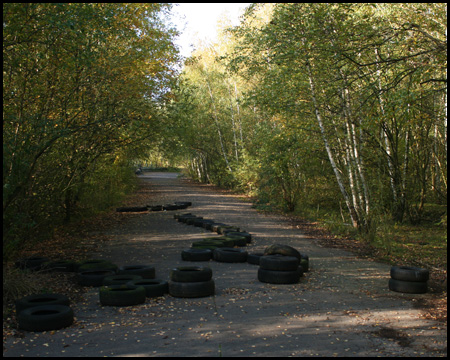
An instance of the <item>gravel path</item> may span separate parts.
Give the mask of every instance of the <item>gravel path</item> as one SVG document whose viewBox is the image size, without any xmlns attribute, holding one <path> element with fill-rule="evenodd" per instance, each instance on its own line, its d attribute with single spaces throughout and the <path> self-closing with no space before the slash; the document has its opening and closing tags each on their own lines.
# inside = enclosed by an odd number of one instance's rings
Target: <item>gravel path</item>
<svg viewBox="0 0 450 360">
<path fill-rule="evenodd" d="M 140 178 L 151 183 L 151 193 L 143 194 L 143 206 L 149 194 L 153 205 L 169 203 L 175 201 L 192 201 L 193 205 L 184 211 L 239 227 L 253 234 L 253 243 L 247 247 L 249 252 L 261 251 L 269 245 L 276 243 L 290 245 L 310 257 L 310 271 L 295 285 L 277 285 L 261 283 L 257 279 L 258 266 L 245 263 L 231 264 L 215 262 L 187 263 L 181 260 L 180 251 L 191 246 L 192 242 L 212 235 L 209 231 L 177 222 L 173 217 L 174 211 L 124 214 L 128 219 L 105 233 L 110 239 L 93 258 L 108 259 L 119 265 L 152 264 L 156 267 L 156 278 L 168 280 L 170 269 L 180 265 L 199 265 L 211 267 L 216 287 L 216 296 L 189 299 L 167 296 L 146 300 L 146 304 L 130 307 L 101 307 L 98 300 L 98 289 L 92 288 L 85 294 L 82 302 L 73 305 L 76 321 L 71 327 L 54 332 L 28 333 L 22 339 L 8 339 L 4 347 L 4 356 L 157 356 L 161 357 L 198 356 L 417 356 L 446 356 L 447 336 L 446 327 L 420 317 L 420 311 L 413 306 L 414 300 L 429 296 L 394 293 L 388 290 L 389 265 L 358 258 L 347 251 L 322 247 L 296 230 L 283 217 L 262 215 L 251 208 L 251 204 L 225 192 L 218 192 L 205 185 L 195 185 L 178 178 L 176 173 L 146 173 Z"/>
</svg>

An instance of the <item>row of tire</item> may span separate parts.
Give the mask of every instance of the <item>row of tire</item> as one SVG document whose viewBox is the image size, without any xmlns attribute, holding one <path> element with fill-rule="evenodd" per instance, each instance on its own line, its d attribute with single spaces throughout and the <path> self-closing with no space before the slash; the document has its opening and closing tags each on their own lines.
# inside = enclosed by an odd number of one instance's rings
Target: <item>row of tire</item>
<svg viewBox="0 0 450 360">
<path fill-rule="evenodd" d="M 215 285 L 212 279 L 212 272 L 210 268 L 192 267 L 179 267 L 171 270 L 169 282 L 162 280 L 155 279 L 155 267 L 148 265 L 134 265 L 118 267 L 108 261 L 102 260 L 88 260 L 79 264 L 78 268 L 87 264 L 96 268 L 89 270 L 90 276 L 84 274 L 85 278 L 81 277 L 77 274 L 79 280 L 83 279 L 83 285 L 99 287 L 99 301 L 102 306 L 129 306 L 144 303 L 146 298 L 161 296 L 167 293 L 175 297 L 200 297 L 214 295 Z M 70 306 L 70 301 L 65 295 L 59 294 L 45 293 L 29 295 L 16 301 L 16 311 L 18 324 L 20 329 L 30 331 L 42 331 L 55 330 L 69 326 L 73 323 L 73 311 Z M 32 261 L 35 267 L 38 260 L 36 256 Z"/>
<path fill-rule="evenodd" d="M 193 243 L 190 249 L 183 250 L 181 254 L 183 260 L 192 261 L 208 261 L 212 259 L 219 262 L 247 262 L 260 265 L 258 272 L 258 280 L 262 282 L 277 284 L 286 284 L 297 283 L 304 272 L 309 270 L 309 259 L 307 255 L 302 255 L 295 249 L 289 246 L 276 244 L 269 248 L 263 253 L 248 254 L 244 249 L 235 248 L 245 246 L 251 243 L 251 234 L 241 231 L 239 227 L 233 226 L 207 219 L 189 213 L 187 214 L 175 214 L 174 218 L 181 222 L 191 225 L 202 227 L 208 230 L 214 231 L 225 236 L 219 237 L 210 237 Z M 264 258 L 261 265 L 260 258 Z"/>
<path fill-rule="evenodd" d="M 192 203 L 190 202 L 174 202 L 173 204 L 157 205 L 135 206 L 124 207 L 120 207 L 116 208 L 117 213 L 118 212 L 134 212 L 157 211 L 167 211 L 185 209 L 192 205 Z"/>
</svg>

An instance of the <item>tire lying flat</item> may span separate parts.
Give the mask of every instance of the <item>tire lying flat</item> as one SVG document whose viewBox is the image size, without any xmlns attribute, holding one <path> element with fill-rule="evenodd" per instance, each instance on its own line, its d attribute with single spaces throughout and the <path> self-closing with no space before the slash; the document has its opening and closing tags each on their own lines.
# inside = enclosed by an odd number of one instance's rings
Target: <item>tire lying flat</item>
<svg viewBox="0 0 450 360">
<path fill-rule="evenodd" d="M 267 270 L 282 271 L 296 271 L 300 263 L 299 259 L 295 257 L 291 256 L 275 255 L 267 255 L 261 257 L 259 262 L 261 269 Z"/>
<path fill-rule="evenodd" d="M 403 281 L 394 279 L 390 278 L 392 279 L 389 279 L 389 289 L 392 291 L 404 293 L 417 294 L 422 294 L 427 292 L 427 282 L 407 281 Z"/>
<path fill-rule="evenodd" d="M 218 248 L 213 251 L 213 258 L 214 260 L 219 262 L 236 263 L 246 262 L 248 254 L 247 251 L 241 249 L 224 247 L 222 248 Z"/>
<path fill-rule="evenodd" d="M 128 306 L 137 305 L 145 302 L 146 292 L 144 287 L 140 286 L 133 288 L 129 287 L 126 285 L 112 285 L 110 286 L 105 286 L 99 289 L 99 293 L 100 303 L 105 306 Z"/>
<path fill-rule="evenodd" d="M 215 291 L 215 285 L 214 280 L 210 279 L 212 280 L 201 282 L 178 282 L 169 280 L 168 285 L 169 289 L 169 293 L 171 296 L 185 298 L 191 298 L 204 297 L 214 295 Z"/>
<path fill-rule="evenodd" d="M 70 299 L 66 296 L 62 294 L 48 293 L 43 293 L 41 294 L 33 294 L 20 299 L 16 301 L 15 306 L 16 304 L 16 314 L 18 314 L 22 311 L 28 308 L 32 307 L 50 305 L 63 305 L 70 306 Z"/>
<path fill-rule="evenodd" d="M 390 272 L 391 278 L 397 280 L 403 281 L 418 282 L 424 282 L 429 280 L 429 270 L 422 268 L 415 267 L 409 266 L 392 266 Z"/>
<path fill-rule="evenodd" d="M 56 330 L 69 326 L 73 323 L 74 317 L 73 311 L 68 305 L 44 305 L 27 308 L 21 311 L 17 318 L 19 327 L 22 330 L 38 332 Z"/>
<path fill-rule="evenodd" d="M 146 297 L 150 298 L 155 297 L 163 296 L 164 294 L 168 293 L 168 282 L 166 281 L 154 279 L 143 279 L 139 280 L 134 280 L 127 283 L 126 285 L 131 288 L 135 288 L 140 286 L 144 287 L 146 293 Z"/>
<path fill-rule="evenodd" d="M 170 271 L 170 280 L 177 282 L 203 282 L 211 280 L 212 276 L 212 270 L 206 267 L 192 266 L 184 266 L 175 268 Z"/>
<path fill-rule="evenodd" d="M 187 261 L 207 261 L 211 260 L 212 256 L 212 251 L 209 249 L 198 249 L 190 248 L 192 249 L 188 249 L 182 250 L 181 254 L 182 260 Z"/>
<path fill-rule="evenodd" d="M 303 271 L 300 265 L 297 270 L 293 271 L 279 271 L 267 270 L 259 268 L 258 271 L 258 281 L 262 282 L 274 284 L 291 284 L 299 282 L 300 278 L 303 274 Z"/>
<path fill-rule="evenodd" d="M 143 277 L 141 278 L 148 279 L 154 279 L 155 277 L 155 267 L 151 265 L 128 265 L 120 267 L 119 266 L 118 273 L 120 275 L 139 275 Z"/>
</svg>

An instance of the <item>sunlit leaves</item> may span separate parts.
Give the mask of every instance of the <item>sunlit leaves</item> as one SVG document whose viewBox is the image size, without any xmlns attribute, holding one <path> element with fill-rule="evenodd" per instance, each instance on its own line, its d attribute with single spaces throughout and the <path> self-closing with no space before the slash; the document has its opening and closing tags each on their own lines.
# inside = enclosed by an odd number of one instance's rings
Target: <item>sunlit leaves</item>
<svg viewBox="0 0 450 360">
<path fill-rule="evenodd" d="M 68 215 L 78 199 L 87 177 L 92 175 L 97 163 L 109 162 L 109 158 L 121 153 L 124 166 L 137 150 L 147 147 L 159 131 L 156 116 L 174 79 L 173 66 L 178 59 L 176 49 L 172 41 L 175 31 L 165 25 L 162 14 L 171 9 L 169 4 L 72 3 L 68 4 L 43 3 L 37 4 L 9 4 L 3 4 L 3 37 L 4 151 L 3 174 L 5 192 L 3 204 L 6 218 L 14 225 L 14 213 L 26 203 L 30 218 L 47 218 L 49 214 L 60 216 L 62 211 Z M 40 210 L 27 200 L 29 192 L 34 194 Z"/>
</svg>

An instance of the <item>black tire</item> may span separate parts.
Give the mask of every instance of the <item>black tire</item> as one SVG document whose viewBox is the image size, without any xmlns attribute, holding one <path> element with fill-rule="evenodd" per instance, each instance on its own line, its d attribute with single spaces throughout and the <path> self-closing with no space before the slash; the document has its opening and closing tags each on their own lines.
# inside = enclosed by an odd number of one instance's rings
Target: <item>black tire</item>
<svg viewBox="0 0 450 360">
<path fill-rule="evenodd" d="M 235 263 L 246 262 L 248 254 L 247 251 L 240 249 L 224 247 L 225 248 L 218 248 L 213 251 L 213 259 L 219 262 Z"/>
<path fill-rule="evenodd" d="M 77 266 L 76 262 L 68 260 L 60 260 L 56 261 L 50 261 L 43 264 L 42 263 L 42 268 L 46 270 L 46 271 L 65 272 L 74 272 Z"/>
<path fill-rule="evenodd" d="M 74 318 L 73 311 L 68 305 L 43 305 L 28 308 L 21 311 L 17 318 L 18 322 L 19 328 L 23 330 L 36 332 L 56 330 L 70 326 L 73 322 Z"/>
<path fill-rule="evenodd" d="M 260 268 L 265 270 L 284 271 L 296 271 L 300 263 L 299 259 L 295 257 L 290 256 L 276 255 L 267 255 L 261 257 L 259 262 Z"/>
<path fill-rule="evenodd" d="M 118 266 L 108 261 L 98 260 L 94 260 L 91 262 L 87 262 L 82 265 L 78 265 L 76 272 L 80 272 L 94 270 L 110 270 L 115 272 L 115 274 L 118 270 Z"/>
<path fill-rule="evenodd" d="M 75 271 L 78 272 L 90 270 L 100 270 L 98 269 L 112 270 L 117 271 L 118 268 L 117 265 L 107 260 L 99 259 L 87 259 L 89 260 L 84 260 L 80 262 L 75 265 Z"/>
<path fill-rule="evenodd" d="M 205 239 L 205 240 L 194 242 L 192 244 L 192 248 L 209 249 L 213 250 L 214 249 L 220 247 L 225 247 L 225 243 L 223 241 L 219 240 L 217 240 Z"/>
<path fill-rule="evenodd" d="M 205 244 L 197 243 L 192 245 L 192 249 L 209 250 L 213 251 L 215 249 L 221 247 L 223 247 L 223 245 L 222 243 L 219 247 L 218 244 Z"/>
<path fill-rule="evenodd" d="M 195 222 L 204 218 L 201 217 L 198 217 L 198 216 L 194 218 L 186 218 L 185 223 L 188 225 L 194 225 L 194 221 Z"/>
<path fill-rule="evenodd" d="M 46 257 L 37 256 L 34 256 L 30 257 L 18 260 L 15 264 L 18 268 L 22 269 L 37 270 L 41 269 L 42 265 L 45 263 L 50 261 L 50 259 Z"/>
<path fill-rule="evenodd" d="M 212 251 L 209 249 L 198 249 L 190 248 L 192 249 L 188 249 L 182 250 L 181 254 L 182 260 L 187 261 L 207 261 L 211 260 L 212 256 Z"/>
<path fill-rule="evenodd" d="M 247 241 L 245 237 L 244 236 L 232 235 L 227 234 L 227 235 L 224 236 L 224 240 L 225 239 L 233 241 L 233 246 L 237 246 L 242 247 L 247 246 Z"/>
<path fill-rule="evenodd" d="M 422 268 L 415 267 L 409 266 L 392 266 L 390 272 L 391 278 L 397 280 L 403 281 L 418 282 L 424 282 L 429 280 L 429 270 Z"/>
<path fill-rule="evenodd" d="M 99 289 L 99 295 L 100 303 L 105 306 L 129 306 L 141 304 L 145 302 L 146 294 L 145 288 L 141 286 L 135 288 L 131 288 L 126 285 L 112 285 L 110 286 L 104 286 Z"/>
<path fill-rule="evenodd" d="M 427 291 L 427 282 L 407 281 L 403 281 L 394 279 L 390 278 L 392 279 L 389 279 L 389 289 L 396 292 L 416 294 L 420 294 L 428 292 Z"/>
<path fill-rule="evenodd" d="M 119 267 L 118 274 L 123 275 L 138 275 L 142 276 L 143 279 L 155 279 L 156 274 L 155 267 L 150 265 L 129 265 L 125 266 Z"/>
<path fill-rule="evenodd" d="M 150 211 L 161 211 L 163 210 L 163 206 L 161 205 L 156 205 L 154 206 L 148 206 Z"/>
<path fill-rule="evenodd" d="M 33 294 L 20 299 L 16 300 L 15 304 L 16 306 L 16 314 L 18 314 L 22 311 L 26 309 L 31 307 L 51 305 L 63 305 L 70 306 L 70 299 L 66 296 L 61 294 L 47 293 L 42 294 Z"/>
<path fill-rule="evenodd" d="M 297 270 L 293 271 L 279 271 L 267 270 L 259 268 L 258 271 L 258 280 L 261 282 L 275 284 L 291 284 L 299 282 L 300 277 L 303 275 L 303 269 L 299 266 Z"/>
<path fill-rule="evenodd" d="M 212 276 L 212 270 L 206 267 L 192 266 L 184 266 L 175 268 L 170 271 L 170 280 L 177 282 L 203 282 L 211 280 Z"/>
<path fill-rule="evenodd" d="M 90 286 L 97 287 L 102 286 L 103 282 L 103 279 L 107 276 L 115 275 L 115 272 L 111 270 L 90 270 L 86 271 L 78 272 L 77 275 L 78 284 L 82 286 Z"/>
<path fill-rule="evenodd" d="M 185 222 L 189 219 L 195 219 L 198 217 L 195 215 L 190 214 L 188 215 L 183 215 L 179 216 L 177 220 L 179 221 L 177 222 L 187 223 Z"/>
<path fill-rule="evenodd" d="M 240 230 L 240 228 L 233 226 L 228 225 L 224 225 L 222 226 L 218 226 L 216 232 L 219 234 L 223 235 L 226 230 L 227 232 L 227 230 L 231 232 L 231 231 L 235 232 L 239 232 Z"/>
<path fill-rule="evenodd" d="M 178 220 L 179 218 L 180 217 L 189 215 L 193 215 L 190 213 L 186 213 L 182 214 L 175 214 L 173 215 L 174 219 Z"/>
<path fill-rule="evenodd" d="M 181 209 L 180 208 L 178 205 L 174 204 L 165 204 L 167 205 L 163 205 L 163 210 L 168 211 Z"/>
<path fill-rule="evenodd" d="M 261 253 L 256 253 L 248 254 L 247 261 L 250 264 L 259 265 L 260 261 L 260 259 L 263 255 L 262 251 Z"/>
<path fill-rule="evenodd" d="M 204 219 L 195 219 L 193 225 L 195 226 L 204 228 L 205 227 L 204 225 L 206 224 L 210 224 L 214 223 L 214 220 Z"/>
<path fill-rule="evenodd" d="M 264 252 L 264 255 L 275 255 L 277 254 L 287 256 L 294 256 L 298 258 L 300 262 L 301 260 L 301 255 L 299 251 L 287 245 L 278 244 L 274 244 L 266 248 Z"/>
<path fill-rule="evenodd" d="M 215 284 L 213 279 L 203 282 L 178 282 L 170 280 L 168 283 L 169 293 L 171 296 L 185 298 L 193 298 L 210 296 L 214 295 L 215 291 Z"/>
<path fill-rule="evenodd" d="M 140 286 L 145 288 L 146 293 L 146 297 L 150 297 L 149 298 L 162 296 L 168 292 L 168 283 L 167 281 L 152 279 L 142 279 L 140 280 L 134 280 L 127 283 L 126 285 L 131 288 L 135 288 Z"/>
<path fill-rule="evenodd" d="M 222 223 L 213 223 L 212 225 L 211 223 L 210 229 L 211 231 L 216 232 L 218 231 L 219 227 L 224 226 L 229 226 L 229 225 Z"/>
<path fill-rule="evenodd" d="M 103 280 L 103 284 L 104 286 L 115 285 L 122 285 L 126 284 L 131 281 L 135 280 L 139 280 L 144 279 L 139 275 L 134 275 L 128 274 L 126 275 L 118 275 L 106 276 Z"/>
<path fill-rule="evenodd" d="M 116 211 L 119 212 L 144 212 L 148 211 L 148 210 L 147 206 L 135 206 L 133 207 L 122 207 L 116 208 Z"/>
<path fill-rule="evenodd" d="M 234 243 L 234 239 L 228 238 L 224 236 L 220 236 L 222 237 L 216 237 L 206 238 L 202 241 L 218 242 L 222 243 L 224 246 L 225 247 L 233 247 L 235 242 Z"/>
<path fill-rule="evenodd" d="M 182 208 L 188 208 L 186 207 L 192 206 L 192 202 L 186 201 L 182 202 L 177 201 L 173 202 L 177 205 L 184 207 Z"/>
<path fill-rule="evenodd" d="M 209 226 L 211 225 L 216 222 L 214 220 L 204 219 L 203 218 L 202 227 L 206 229 L 207 229 L 209 224 Z"/>
<path fill-rule="evenodd" d="M 252 237 L 250 233 L 246 232 L 241 232 L 225 231 L 225 235 L 228 236 L 236 236 L 245 237 L 247 244 L 251 243 L 251 241 Z"/>
</svg>

